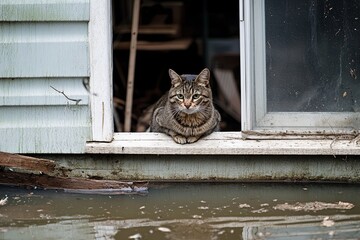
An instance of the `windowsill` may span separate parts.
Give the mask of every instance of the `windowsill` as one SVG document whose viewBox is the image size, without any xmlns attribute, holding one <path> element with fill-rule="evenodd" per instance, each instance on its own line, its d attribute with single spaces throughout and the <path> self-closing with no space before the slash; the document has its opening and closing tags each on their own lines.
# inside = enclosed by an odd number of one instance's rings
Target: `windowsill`
<svg viewBox="0 0 360 240">
<path fill-rule="evenodd" d="M 349 140 L 315 139 L 301 139 L 265 140 L 244 140 L 240 132 L 216 132 L 202 139 L 195 143 L 182 145 L 175 143 L 169 136 L 159 133 L 115 133 L 113 141 L 109 143 L 97 142 L 89 142 L 86 146 L 86 153 L 93 154 L 145 154 L 188 155 L 360 155 L 360 145 L 353 141 Z"/>
</svg>

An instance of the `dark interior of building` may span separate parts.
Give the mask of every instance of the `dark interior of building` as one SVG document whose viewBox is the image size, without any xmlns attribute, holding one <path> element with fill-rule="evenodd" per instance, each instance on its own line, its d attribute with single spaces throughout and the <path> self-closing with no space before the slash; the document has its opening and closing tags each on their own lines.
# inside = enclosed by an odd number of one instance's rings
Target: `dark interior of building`
<svg viewBox="0 0 360 240">
<path fill-rule="evenodd" d="M 170 88 L 170 79 L 168 73 L 169 67 L 179 74 L 198 74 L 207 66 L 211 71 L 211 82 L 214 98 L 214 104 L 222 115 L 221 131 L 240 131 L 240 81 L 239 76 L 240 72 L 239 53 L 239 8 L 237 0 L 230 0 L 223 4 L 219 1 L 209 0 L 182 0 L 158 1 L 142 0 L 140 6 L 135 65 L 134 70 L 134 85 L 132 98 L 131 131 L 138 132 L 147 130 L 149 118 L 145 116 L 147 108 L 154 103 Z M 124 131 L 124 123 L 130 50 L 131 30 L 133 15 L 134 0 L 113 0 L 113 55 L 114 119 L 115 131 L 119 132 Z"/>
</svg>

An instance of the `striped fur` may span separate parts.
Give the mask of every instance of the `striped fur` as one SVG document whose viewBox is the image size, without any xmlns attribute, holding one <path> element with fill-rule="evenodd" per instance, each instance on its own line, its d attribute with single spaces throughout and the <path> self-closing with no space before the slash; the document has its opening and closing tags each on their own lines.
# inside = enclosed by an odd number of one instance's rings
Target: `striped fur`
<svg viewBox="0 0 360 240">
<path fill-rule="evenodd" d="M 155 105 L 150 125 L 150 132 L 160 132 L 168 134 L 173 138 L 175 142 L 182 144 L 195 142 L 202 137 L 208 135 L 214 131 L 218 131 L 221 118 L 219 112 L 214 108 L 212 98 L 212 93 L 209 82 L 210 78 L 210 70 L 206 68 L 201 71 L 199 75 L 193 75 L 187 74 L 179 75 L 174 71 L 170 69 L 169 73 L 172 85 L 169 91 L 165 95 L 161 97 Z"/>
</svg>

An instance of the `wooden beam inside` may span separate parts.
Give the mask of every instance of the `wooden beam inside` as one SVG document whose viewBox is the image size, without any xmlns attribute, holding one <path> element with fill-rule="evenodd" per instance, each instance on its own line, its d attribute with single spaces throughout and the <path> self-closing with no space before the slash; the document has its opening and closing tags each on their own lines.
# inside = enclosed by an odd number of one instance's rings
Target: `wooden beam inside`
<svg viewBox="0 0 360 240">
<path fill-rule="evenodd" d="M 192 41 L 190 38 L 184 38 L 182 39 L 178 39 L 166 41 L 138 41 L 137 44 L 137 50 L 148 51 L 164 51 L 181 50 L 185 50 L 189 48 Z M 114 41 L 114 42 L 113 46 L 114 50 L 125 50 L 130 48 L 130 42 L 126 41 Z"/>
<path fill-rule="evenodd" d="M 131 117 L 132 111 L 133 95 L 134 87 L 135 65 L 136 54 L 137 42 L 138 28 L 140 9 L 140 0 L 134 0 L 133 11 L 132 26 L 131 35 L 131 39 L 130 52 L 128 72 L 127 90 L 126 97 L 125 116 L 124 131 L 126 132 L 130 132 L 131 130 Z"/>
</svg>

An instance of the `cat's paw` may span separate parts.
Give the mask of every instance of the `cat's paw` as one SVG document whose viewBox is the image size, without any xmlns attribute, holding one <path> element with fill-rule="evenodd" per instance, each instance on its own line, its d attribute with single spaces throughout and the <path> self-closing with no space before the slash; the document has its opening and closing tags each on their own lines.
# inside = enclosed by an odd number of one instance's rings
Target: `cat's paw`
<svg viewBox="0 0 360 240">
<path fill-rule="evenodd" d="M 175 135 L 174 137 L 173 135 L 173 140 L 177 143 L 182 144 L 186 144 L 187 142 L 187 138 L 180 135 Z"/>
<path fill-rule="evenodd" d="M 196 142 L 199 138 L 199 137 L 192 136 L 187 138 L 187 143 L 192 143 Z"/>
</svg>

